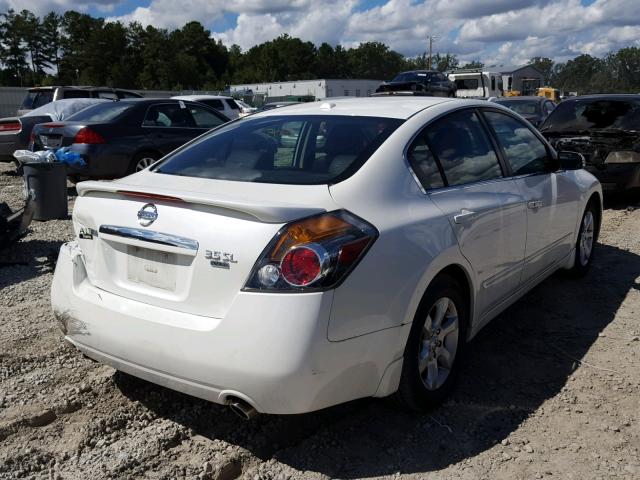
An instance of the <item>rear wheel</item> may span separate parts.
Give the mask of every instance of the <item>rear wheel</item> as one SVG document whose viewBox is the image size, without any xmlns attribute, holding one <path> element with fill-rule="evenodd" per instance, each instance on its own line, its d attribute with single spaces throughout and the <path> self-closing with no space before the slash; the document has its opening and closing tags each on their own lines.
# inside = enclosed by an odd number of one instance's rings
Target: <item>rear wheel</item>
<svg viewBox="0 0 640 480">
<path fill-rule="evenodd" d="M 574 267 L 569 272 L 574 276 L 578 277 L 586 275 L 590 268 L 593 259 L 594 249 L 597 237 L 599 218 L 598 212 L 592 201 L 590 202 L 584 211 L 576 244 Z"/>
<path fill-rule="evenodd" d="M 436 278 L 425 294 L 414 320 L 405 349 L 403 366 L 399 388 L 396 394 L 396 399 L 402 405 L 414 411 L 423 411 L 438 404 L 444 400 L 453 387 L 460 367 L 462 352 L 465 344 L 468 313 L 467 303 L 461 293 L 463 288 L 451 277 L 443 274 Z"/>
<path fill-rule="evenodd" d="M 156 153 L 150 152 L 143 152 L 136 155 L 131 162 L 129 170 L 129 174 L 135 173 L 145 169 L 150 166 L 157 161 L 159 157 Z"/>
</svg>

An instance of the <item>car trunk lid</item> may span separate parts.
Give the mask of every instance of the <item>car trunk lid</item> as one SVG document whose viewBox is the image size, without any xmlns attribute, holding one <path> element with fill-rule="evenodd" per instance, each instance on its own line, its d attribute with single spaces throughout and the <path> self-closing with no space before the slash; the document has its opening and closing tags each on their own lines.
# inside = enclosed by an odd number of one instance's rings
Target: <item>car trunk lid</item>
<svg viewBox="0 0 640 480">
<path fill-rule="evenodd" d="M 115 182 L 85 182 L 78 184 L 79 197 L 74 210 L 74 226 L 84 257 L 89 281 L 98 288 L 142 302 L 178 311 L 211 317 L 222 318 L 247 280 L 253 266 L 265 247 L 284 223 L 295 219 L 338 208 L 333 202 L 326 185 L 308 186 L 263 184 L 202 179 L 145 172 Z"/>
</svg>

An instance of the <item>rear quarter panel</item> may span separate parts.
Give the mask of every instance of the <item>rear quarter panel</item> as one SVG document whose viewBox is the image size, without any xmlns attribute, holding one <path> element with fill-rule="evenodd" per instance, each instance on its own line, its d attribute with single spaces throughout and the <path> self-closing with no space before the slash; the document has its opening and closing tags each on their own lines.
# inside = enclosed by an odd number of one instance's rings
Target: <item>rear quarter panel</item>
<svg viewBox="0 0 640 480">
<path fill-rule="evenodd" d="M 475 283 L 470 266 L 459 250 L 457 241 L 448 221 L 427 195 L 423 193 L 411 174 L 403 153 L 406 145 L 431 116 L 426 112 L 411 118 L 397 130 L 357 173 L 348 179 L 331 187 L 331 194 L 337 203 L 376 226 L 380 234 L 371 249 L 345 281 L 335 292 L 328 334 L 329 341 L 338 341 L 412 322 L 421 299 L 432 279 L 448 265 L 458 265 L 466 272 L 473 292 Z M 397 351 L 403 350 L 406 338 L 401 338 Z M 437 106 L 429 109 L 436 113 Z"/>
</svg>

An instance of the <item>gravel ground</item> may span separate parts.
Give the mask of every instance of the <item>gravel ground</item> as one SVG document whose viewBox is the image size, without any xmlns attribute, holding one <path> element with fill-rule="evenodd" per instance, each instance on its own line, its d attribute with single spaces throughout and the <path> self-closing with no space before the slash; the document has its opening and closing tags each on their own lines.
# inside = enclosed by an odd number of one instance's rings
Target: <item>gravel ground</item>
<svg viewBox="0 0 640 480">
<path fill-rule="evenodd" d="M 64 344 L 49 306 L 49 290 L 58 247 L 73 236 L 69 220 L 32 223 L 32 233 L 0 255 L 0 479 L 116 479 L 132 478 L 267 479 L 393 477 L 436 479 L 519 479 L 554 478 L 571 479 L 640 478 L 640 209 L 630 208 L 636 201 L 617 201 L 606 209 L 595 263 L 589 277 L 576 281 L 556 274 L 488 325 L 469 346 L 467 362 L 455 393 L 446 404 L 422 416 L 403 413 L 384 400 L 361 400 L 312 414 L 293 416 L 263 416 L 246 423 L 226 409 L 134 378 L 88 360 Z M 0 163 L 0 198 L 15 207 L 21 202 L 22 180 L 10 174 L 10 167 Z"/>
</svg>

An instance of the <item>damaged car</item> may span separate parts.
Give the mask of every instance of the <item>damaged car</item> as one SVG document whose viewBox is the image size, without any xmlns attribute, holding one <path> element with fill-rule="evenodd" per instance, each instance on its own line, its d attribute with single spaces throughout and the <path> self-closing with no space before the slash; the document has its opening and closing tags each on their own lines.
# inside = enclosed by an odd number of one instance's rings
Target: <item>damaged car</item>
<svg viewBox="0 0 640 480">
<path fill-rule="evenodd" d="M 28 232 L 28 228 L 33 218 L 35 210 L 35 203 L 32 195 L 28 195 L 23 208 L 14 211 L 4 202 L 0 202 L 0 248 L 5 247 L 18 240 Z"/>
<path fill-rule="evenodd" d="M 571 151 L 580 153 L 584 156 L 587 170 L 600 180 L 603 190 L 612 191 L 625 191 L 640 188 L 640 95 L 630 94 L 611 94 L 607 95 L 593 95 L 571 98 L 560 103 L 541 126 L 540 131 L 558 151 Z"/>
</svg>

